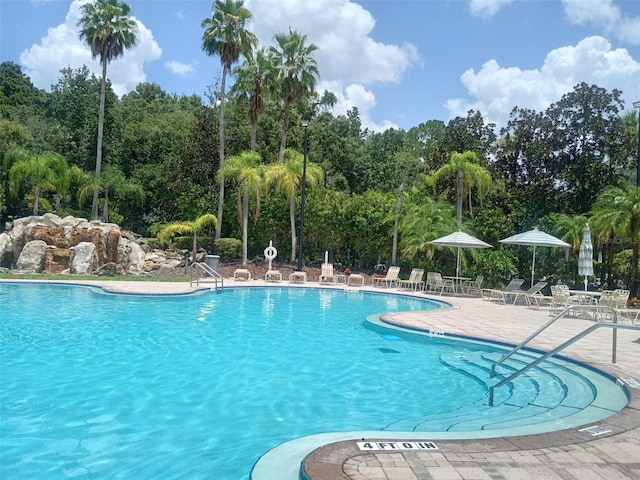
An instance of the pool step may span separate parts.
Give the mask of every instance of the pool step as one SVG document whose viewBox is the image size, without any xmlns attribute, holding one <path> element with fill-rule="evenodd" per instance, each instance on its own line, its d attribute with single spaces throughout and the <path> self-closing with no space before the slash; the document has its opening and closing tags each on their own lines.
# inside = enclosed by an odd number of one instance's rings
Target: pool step
<svg viewBox="0 0 640 480">
<path fill-rule="evenodd" d="M 532 361 L 536 357 L 528 354 L 516 355 L 499 367 L 495 378 L 489 377 L 491 367 L 500 357 L 499 353 L 468 352 L 443 355 L 439 359 L 444 365 L 461 373 L 472 377 L 486 388 L 487 394 L 475 401 L 473 405 L 457 408 L 446 412 L 402 419 L 388 426 L 387 430 L 400 430 L 429 431 L 445 429 L 449 431 L 465 431 L 498 429 L 556 421 L 568 416 L 579 415 L 583 409 L 592 405 L 597 406 L 597 387 L 587 378 L 573 369 L 551 360 L 522 374 L 511 382 L 494 391 L 494 406 L 488 406 L 488 388 Z"/>
</svg>

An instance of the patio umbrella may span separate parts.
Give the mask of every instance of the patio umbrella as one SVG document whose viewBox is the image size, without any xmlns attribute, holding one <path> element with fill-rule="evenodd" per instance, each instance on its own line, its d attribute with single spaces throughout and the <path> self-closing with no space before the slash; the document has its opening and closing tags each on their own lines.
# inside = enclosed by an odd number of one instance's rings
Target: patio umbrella
<svg viewBox="0 0 640 480">
<path fill-rule="evenodd" d="M 578 260 L 578 274 L 584 276 L 584 280 L 585 292 L 587 289 L 588 281 L 588 277 L 594 275 L 593 262 L 593 249 L 590 230 L 588 223 L 584 227 L 582 240 L 580 246 Z"/>
<path fill-rule="evenodd" d="M 500 240 L 501 243 L 518 245 L 533 246 L 533 255 L 531 281 L 532 286 L 534 283 L 536 248 L 540 246 L 549 247 L 560 247 L 567 248 L 571 246 L 569 244 L 553 236 L 534 228 L 535 229 L 519 234 Z"/>
<path fill-rule="evenodd" d="M 456 277 L 460 277 L 460 248 L 491 248 L 491 245 L 468 234 L 460 231 L 448 235 L 429 242 L 429 243 L 440 246 L 457 247 Z"/>
</svg>

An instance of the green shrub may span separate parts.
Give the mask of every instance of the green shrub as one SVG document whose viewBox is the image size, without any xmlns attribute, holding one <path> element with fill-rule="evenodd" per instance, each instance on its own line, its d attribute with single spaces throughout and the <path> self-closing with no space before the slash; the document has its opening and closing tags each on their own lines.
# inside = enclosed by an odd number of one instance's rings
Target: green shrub
<svg viewBox="0 0 640 480">
<path fill-rule="evenodd" d="M 158 249 L 162 248 L 158 239 L 154 237 L 147 237 L 145 239 L 150 249 Z"/>
<path fill-rule="evenodd" d="M 242 241 L 234 238 L 220 238 L 214 242 L 215 247 L 214 252 L 218 255 L 223 259 L 228 260 L 242 258 Z"/>
<path fill-rule="evenodd" d="M 172 239 L 170 243 L 170 247 L 181 250 L 187 250 L 191 251 L 193 248 L 193 236 L 179 236 Z M 215 244 L 214 237 L 203 237 L 197 236 L 197 250 L 206 250 L 207 252 L 211 252 L 215 250 Z"/>
</svg>

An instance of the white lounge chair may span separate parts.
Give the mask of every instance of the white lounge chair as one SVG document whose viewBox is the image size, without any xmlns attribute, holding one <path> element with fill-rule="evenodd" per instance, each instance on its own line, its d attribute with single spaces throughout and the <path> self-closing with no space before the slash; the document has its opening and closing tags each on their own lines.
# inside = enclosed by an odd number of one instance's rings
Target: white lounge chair
<svg viewBox="0 0 640 480">
<path fill-rule="evenodd" d="M 525 297 L 525 302 L 526 300 L 528 306 L 531 298 L 528 299 L 528 297 L 539 295 L 542 289 L 547 286 L 547 282 L 541 281 L 536 283 L 527 290 L 525 291 L 517 291 L 514 293 L 506 293 L 504 300 L 506 304 L 506 300 L 512 296 L 513 296 L 512 304 L 516 304 L 521 295 Z"/>
<path fill-rule="evenodd" d="M 375 287 L 376 286 L 389 288 L 396 285 L 398 280 L 398 276 L 400 271 L 400 267 L 396 266 L 390 266 L 385 277 L 374 277 L 371 284 Z"/>
<path fill-rule="evenodd" d="M 325 263 L 321 265 L 321 273 L 319 281 L 321 283 L 336 283 L 336 276 L 333 269 L 333 264 Z"/>
<path fill-rule="evenodd" d="M 520 288 L 524 282 L 524 279 L 514 278 L 502 289 L 482 289 L 481 291 L 483 300 L 496 301 L 501 301 L 506 304 L 506 301 L 504 295 L 507 293 L 514 293 L 520 291 Z"/>
<path fill-rule="evenodd" d="M 397 283 L 397 288 L 400 289 L 404 288 L 414 290 L 412 291 L 421 290 L 423 287 L 425 282 L 423 280 L 424 273 L 424 269 L 414 268 L 411 272 L 409 278 L 406 280 L 399 280 Z"/>
</svg>

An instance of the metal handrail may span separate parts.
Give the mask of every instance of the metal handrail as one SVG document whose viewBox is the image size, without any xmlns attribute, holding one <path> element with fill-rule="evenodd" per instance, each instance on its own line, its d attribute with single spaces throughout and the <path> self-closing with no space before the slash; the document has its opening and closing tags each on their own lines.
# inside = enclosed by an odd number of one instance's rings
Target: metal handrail
<svg viewBox="0 0 640 480">
<path fill-rule="evenodd" d="M 562 317 L 568 312 L 574 309 L 587 310 L 603 310 L 612 314 L 613 323 L 617 323 L 617 313 L 611 306 L 590 305 L 592 306 L 584 305 L 571 305 L 566 307 L 559 313 L 548 321 L 525 339 L 510 351 L 504 355 L 495 363 L 493 365 L 491 369 L 490 378 L 494 378 L 496 373 L 495 368 L 520 350 L 533 339 Z M 613 363 L 615 363 L 615 359 L 614 357 Z"/>
<path fill-rule="evenodd" d="M 209 277 L 213 278 L 213 282 L 209 280 L 201 280 L 196 277 L 195 282 L 198 286 L 201 282 L 203 283 L 214 283 L 215 287 L 214 288 L 216 292 L 218 289 L 218 283 L 220 283 L 220 289 L 223 290 L 224 286 L 223 277 L 215 270 L 211 267 L 205 263 L 199 262 L 195 262 L 191 264 L 190 277 L 190 287 L 194 282 L 193 277 L 193 273 L 194 267 L 197 267 Z"/>
<path fill-rule="evenodd" d="M 640 330 L 640 326 L 619 324 L 617 321 L 617 312 L 611 306 L 596 306 L 572 305 L 567 307 L 506 354 L 492 366 L 490 377 L 494 378 L 496 366 L 502 363 L 510 357 L 549 326 L 560 318 L 566 313 L 573 309 L 588 310 L 603 310 L 612 313 L 612 322 L 599 322 L 592 325 L 555 348 L 516 371 L 493 386 L 489 387 L 489 406 L 493 406 L 494 402 L 494 390 L 504 385 L 548 358 L 554 355 L 597 329 L 606 327 L 613 329 L 612 342 L 612 363 L 616 364 L 617 340 L 617 328 L 636 330 Z"/>
</svg>

